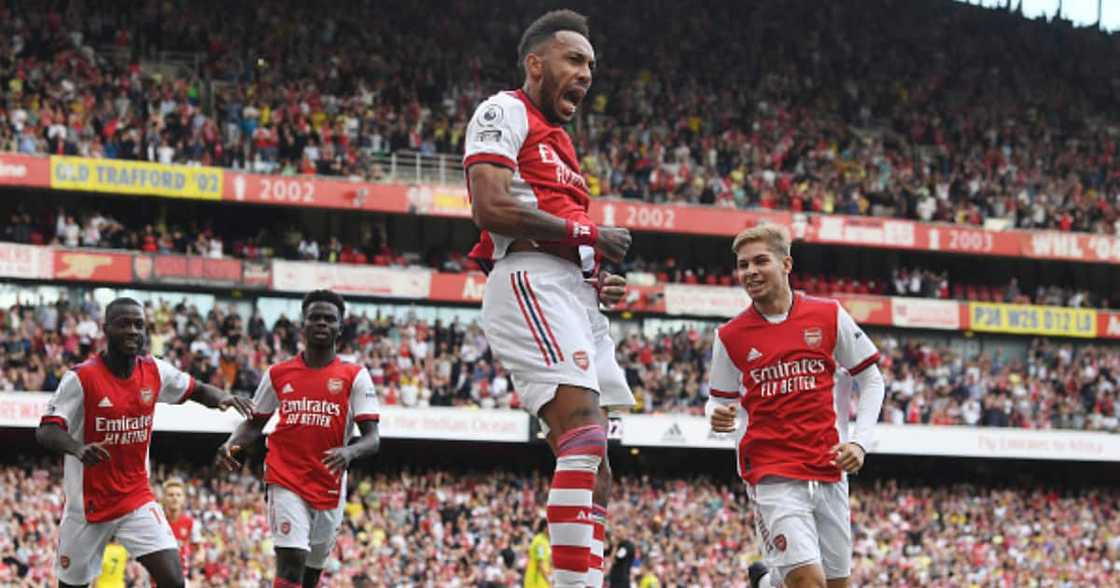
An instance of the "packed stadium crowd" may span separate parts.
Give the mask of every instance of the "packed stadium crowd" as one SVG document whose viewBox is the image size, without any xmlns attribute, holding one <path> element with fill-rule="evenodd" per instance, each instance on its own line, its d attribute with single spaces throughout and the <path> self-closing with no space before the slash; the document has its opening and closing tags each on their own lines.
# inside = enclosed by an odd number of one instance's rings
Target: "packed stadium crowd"
<svg viewBox="0 0 1120 588">
<path fill-rule="evenodd" d="M 404 252 L 395 250 L 379 230 L 368 244 L 332 236 L 321 241 L 291 222 L 270 230 L 256 230 L 239 219 L 236 229 L 222 230 L 211 224 L 184 221 L 137 223 L 105 211 L 75 207 L 32 206 L 26 203 L 14 208 L 0 234 L 0 240 L 30 244 L 67 247 L 120 249 L 156 253 L 265 261 L 275 258 L 338 263 L 404 267 L 412 265 L 428 266 L 451 274 L 479 270 L 479 265 L 463 252 L 436 248 L 425 252 Z M 1020 286 L 1016 278 L 1005 284 L 950 280 L 949 271 L 917 267 L 897 267 L 877 279 L 831 274 L 796 272 L 790 276 L 793 288 L 815 295 L 868 294 L 978 301 L 1019 303 L 1106 309 L 1111 307 L 1111 299 L 1088 289 L 1054 284 L 1038 284 L 1033 290 Z M 652 275 L 656 282 L 731 286 L 735 284 L 730 264 L 681 263 L 674 257 L 648 258 L 638 254 L 611 270 L 626 273 L 639 272 Z"/>
<path fill-rule="evenodd" d="M 852 519 L 855 550 L 851 585 L 942 588 L 994 586 L 1110 586 L 1120 563 L 1120 495 L 1114 490 L 1087 488 L 1071 491 L 1043 488 L 1019 489 L 966 485 L 908 486 L 891 481 L 852 486 Z M 535 525 L 543 515 L 548 479 L 537 474 L 423 470 L 398 472 L 352 472 L 350 494 L 336 549 L 325 566 L 324 586 L 502 587 L 519 585 Z M 741 484 L 700 477 L 686 479 L 647 475 L 621 477 L 615 484 L 610 510 L 608 561 L 629 561 L 634 587 L 647 575 L 658 579 L 661 586 L 746 588 L 747 566 L 760 557 L 751 511 Z M 218 475 L 208 467 L 171 468 L 160 465 L 153 472 L 154 481 L 174 475 L 187 481 L 187 512 L 201 527 L 201 542 L 191 546 L 190 586 L 261 586 L 271 577 L 274 556 L 260 479 L 248 472 Z M 34 588 L 53 586 L 51 567 L 62 498 L 60 469 L 54 462 L 28 462 L 0 467 L 0 581 Z M 611 548 L 625 540 L 634 547 L 634 558 L 612 558 Z M 136 563 L 127 568 L 131 585 L 141 585 L 144 571 Z"/>
<path fill-rule="evenodd" d="M 897 424 L 926 424 L 1120 431 L 1120 350 L 1113 347 L 1078 346 L 1058 340 L 1036 339 L 1026 357 L 1014 358 L 998 352 L 968 353 L 950 345 L 906 337 L 895 332 L 876 336 L 887 393 L 881 420 Z M 455 406 L 516 409 L 521 403 L 507 371 L 492 356 L 478 323 L 427 321 L 396 316 L 352 314 L 344 320 L 339 355 L 367 366 L 384 404 L 410 407 Z M 175 363 L 202 381 L 250 395 L 267 366 L 293 356 L 301 347 L 298 323 L 283 316 L 270 326 L 258 314 L 245 318 L 216 304 L 206 315 L 186 303 L 149 304 L 148 350 Z M 103 339 L 98 308 L 92 304 L 74 308 L 64 305 L 16 306 L 3 313 L 0 335 L 0 390 L 54 391 L 66 369 L 99 347 Z M 628 326 L 615 350 L 636 398 L 635 413 L 701 413 L 708 394 L 707 376 L 714 330 L 692 327 L 648 336 Z"/>
<path fill-rule="evenodd" d="M 664 1 L 640 10 L 617 4 L 587 6 L 602 64 L 573 133 L 591 192 L 651 200 L 902 217 L 972 224 L 1000 218 L 1020 227 L 1116 233 L 1120 185 L 1115 118 L 1119 97 L 1115 86 L 1098 81 L 1116 77 L 1120 36 L 1024 19 L 1013 13 L 952 3 L 833 2 L 755 0 L 746 5 L 691 7 Z M 211 2 L 177 4 L 148 0 L 142 10 L 120 12 L 114 2 L 14 4 L 0 9 L 0 150 L 230 166 L 284 174 L 309 173 L 382 177 L 376 155 L 404 151 L 459 155 L 468 114 L 488 94 L 517 84 L 513 48 L 520 22 L 540 8 L 469 3 L 435 9 L 429 2 L 347 5 L 346 19 L 308 3 L 231 7 Z M 171 67 L 141 65 L 167 61 L 168 50 L 191 56 Z"/>
</svg>

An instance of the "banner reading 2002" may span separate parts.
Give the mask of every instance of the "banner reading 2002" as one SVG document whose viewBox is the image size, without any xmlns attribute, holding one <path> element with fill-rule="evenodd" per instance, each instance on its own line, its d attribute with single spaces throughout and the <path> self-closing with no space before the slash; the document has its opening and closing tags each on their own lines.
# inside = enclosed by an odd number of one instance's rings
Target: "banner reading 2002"
<svg viewBox="0 0 1120 588">
<path fill-rule="evenodd" d="M 50 156 L 50 188 L 58 189 L 194 199 L 217 200 L 222 199 L 223 173 L 220 168 L 196 166 L 168 165 L 146 162 L 106 159 L 97 159 L 63 156 Z"/>
</svg>

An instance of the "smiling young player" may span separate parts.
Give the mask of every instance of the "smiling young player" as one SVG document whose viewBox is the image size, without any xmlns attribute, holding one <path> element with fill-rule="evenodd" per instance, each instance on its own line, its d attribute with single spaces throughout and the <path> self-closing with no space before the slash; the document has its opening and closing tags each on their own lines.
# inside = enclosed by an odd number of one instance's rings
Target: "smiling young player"
<svg viewBox="0 0 1120 588">
<path fill-rule="evenodd" d="M 739 473 L 746 483 L 770 570 L 763 564 L 755 564 L 750 571 L 751 588 L 845 588 L 851 568 L 852 546 L 847 475 L 861 470 L 883 400 L 884 382 L 876 364 L 880 353 L 836 300 L 812 297 L 793 292 L 788 282 L 793 263 L 788 233 L 781 227 L 768 225 L 742 231 L 733 242 L 738 280 L 753 301 L 749 308 L 720 327 L 714 342 L 710 378 L 710 398 L 706 409 L 714 432 L 738 432 L 737 457 Z M 849 372 L 861 392 L 855 432 L 848 440 L 848 401 L 852 381 L 838 375 L 842 369 Z"/>
<path fill-rule="evenodd" d="M 156 403 L 182 403 L 189 399 L 211 408 L 224 410 L 231 407 L 248 416 L 252 410 L 249 402 L 196 380 L 162 360 L 143 353 L 147 326 L 143 306 L 131 298 L 119 298 L 106 305 L 104 330 L 108 349 L 64 374 L 37 431 L 37 441 L 48 449 L 65 455 L 64 487 L 66 503 L 59 531 L 59 544 L 55 570 L 61 587 L 87 585 L 100 569 L 100 561 L 107 542 L 114 536 L 146 569 L 160 587 L 184 586 L 177 541 L 149 485 L 148 456 Z"/>
</svg>

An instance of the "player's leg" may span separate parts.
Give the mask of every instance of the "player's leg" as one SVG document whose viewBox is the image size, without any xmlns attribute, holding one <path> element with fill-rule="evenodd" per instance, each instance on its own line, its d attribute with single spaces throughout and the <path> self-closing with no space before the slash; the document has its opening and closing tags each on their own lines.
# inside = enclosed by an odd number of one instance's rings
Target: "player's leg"
<svg viewBox="0 0 1120 588">
<path fill-rule="evenodd" d="M 173 532 L 166 520 L 161 506 L 154 502 L 149 502 L 121 518 L 116 533 L 117 539 L 125 548 L 147 571 L 155 585 L 161 588 L 169 587 L 178 588 L 185 586 L 178 545 Z"/>
<path fill-rule="evenodd" d="M 629 410 L 635 402 L 624 372 L 617 362 L 615 344 L 610 335 L 609 322 L 596 305 L 589 308 L 593 338 L 595 342 L 595 366 L 600 392 L 600 404 L 603 409 L 605 430 L 610 431 L 609 419 Z M 608 457 L 605 453 L 597 474 L 593 497 L 593 535 L 592 552 L 588 580 L 588 586 L 599 588 L 602 584 L 605 564 L 603 551 L 606 532 L 609 520 L 608 511 L 613 476 Z"/>
<path fill-rule="evenodd" d="M 787 588 L 826 588 L 826 582 L 822 567 L 817 563 L 808 563 L 795 568 L 786 573 L 784 580 L 784 586 Z"/>
<path fill-rule="evenodd" d="M 275 548 L 276 556 L 276 571 L 273 588 L 301 588 L 307 557 L 310 551 L 297 548 L 284 548 L 279 547 Z"/>
<path fill-rule="evenodd" d="M 63 515 L 59 529 L 59 546 L 54 570 L 60 588 L 76 588 L 88 586 L 99 572 L 105 547 L 112 534 L 115 523 L 111 522 L 91 524 L 86 521 L 83 515 L 66 510 Z"/>
<path fill-rule="evenodd" d="M 814 514 L 819 536 L 822 559 L 822 566 L 828 588 L 846 588 L 851 571 L 852 548 L 851 522 L 848 481 L 846 477 L 839 482 L 829 484 L 821 483 L 816 494 L 816 506 Z"/>
<path fill-rule="evenodd" d="M 322 568 L 315 568 L 308 566 L 304 568 L 304 574 L 302 584 L 303 588 L 317 588 L 321 575 L 323 571 Z"/>
<path fill-rule="evenodd" d="M 592 523 L 592 497 L 597 473 L 606 451 L 606 436 L 598 403 L 598 393 L 591 389 L 567 385 L 558 385 L 552 399 L 537 412 L 549 428 L 549 440 L 556 456 L 556 467 L 548 499 L 547 517 L 549 525 L 555 584 L 557 588 L 586 588 L 594 529 Z"/>
<path fill-rule="evenodd" d="M 171 587 L 176 588 L 181 588 L 185 586 L 185 582 L 181 566 L 178 548 L 160 550 L 137 557 L 137 561 L 147 570 L 155 586 L 159 588 Z"/>
<path fill-rule="evenodd" d="M 301 497 L 283 487 L 271 484 L 268 489 L 269 520 L 276 552 L 276 564 L 275 577 L 273 586 L 277 588 L 299 588 L 302 584 L 307 558 L 310 552 L 310 538 L 312 511 Z"/>
<path fill-rule="evenodd" d="M 302 588 L 316 588 L 318 584 L 327 560 L 334 547 L 343 516 L 343 510 L 345 495 L 340 500 L 337 508 L 329 511 L 314 510 L 312 516 L 310 537 L 310 551 L 307 557 L 302 579 Z"/>
<path fill-rule="evenodd" d="M 756 530 L 770 568 L 768 573 L 759 578 L 758 585 L 762 588 L 825 588 L 825 579 L 822 567 L 819 541 L 813 514 L 813 502 L 808 482 L 793 480 L 766 480 L 758 484 L 748 486 L 748 492 L 755 515 Z"/>
<path fill-rule="evenodd" d="M 604 553 L 604 547 L 608 516 L 608 505 L 612 479 L 612 473 L 607 455 L 605 452 L 596 476 L 595 485 L 592 496 L 592 542 L 590 547 L 589 568 L 587 579 L 587 586 L 594 588 L 602 588 L 605 568 Z"/>
</svg>

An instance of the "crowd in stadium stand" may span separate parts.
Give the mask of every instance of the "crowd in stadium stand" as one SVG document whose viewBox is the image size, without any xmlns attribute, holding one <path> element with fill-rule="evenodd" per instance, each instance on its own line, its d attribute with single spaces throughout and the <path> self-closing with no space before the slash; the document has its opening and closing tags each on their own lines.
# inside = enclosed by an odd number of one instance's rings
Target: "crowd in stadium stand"
<svg viewBox="0 0 1120 588">
<path fill-rule="evenodd" d="M 1120 495 L 1114 490 L 1084 488 L 1073 491 L 998 488 L 968 485 L 906 486 L 888 482 L 852 485 L 854 555 L 852 585 L 938 588 L 984 586 L 1105 586 L 1120 564 Z M 354 474 L 338 543 L 325 568 L 324 582 L 336 587 L 394 585 L 494 588 L 519 585 L 533 528 L 544 512 L 547 478 L 509 472 L 465 473 L 430 471 Z M 682 479 L 646 475 L 617 479 L 610 508 L 609 544 L 627 540 L 635 549 L 630 573 L 634 584 L 651 575 L 663 586 L 746 588 L 747 566 L 760 557 L 751 514 L 741 483 L 715 481 L 701 476 Z M 202 543 L 192 546 L 191 586 L 258 586 L 271 577 L 274 563 L 263 494 L 258 478 L 250 474 L 217 475 L 211 468 L 172 469 L 159 466 L 153 472 L 154 481 L 173 474 L 187 481 L 187 511 L 201 527 Z M 40 461 L 0 467 L 0 581 L 38 588 L 49 586 L 62 495 L 60 467 Z M 144 573 L 137 563 L 129 566 L 129 579 L 139 583 Z"/>
<path fill-rule="evenodd" d="M 1018 15 L 959 4 L 845 0 L 834 2 L 757 0 L 743 4 L 697 8 L 665 1 L 641 9 L 617 4 L 588 5 L 601 65 L 573 132 L 592 192 L 661 201 L 887 216 L 975 224 L 998 218 L 1020 227 L 1116 233 L 1120 180 L 1116 120 L 1120 99 L 1116 83 L 1120 36 L 1024 19 Z M 121 13 L 108 1 L 57 9 L 48 3 L 9 4 L 0 15 L 0 150 L 244 167 L 267 173 L 384 176 L 376 156 L 400 151 L 459 154 L 467 117 L 486 94 L 516 85 L 514 51 L 520 26 L 543 9 L 543 4 L 431 6 L 431 0 L 388 7 L 369 2 L 347 5 L 345 18 L 311 3 L 232 7 L 206 2 L 177 5 L 151 0 L 139 11 Z M 169 49 L 195 56 L 172 65 L 141 66 Z"/>
<path fill-rule="evenodd" d="M 199 227 L 193 223 L 132 225 L 105 212 L 94 210 L 76 212 L 66 208 L 29 212 L 26 205 L 14 210 L 0 233 L 0 240 L 41 245 L 125 249 L 153 253 L 180 254 L 213 258 L 231 257 L 259 261 L 280 258 L 339 263 L 391 266 L 426 265 L 451 273 L 478 271 L 478 265 L 461 251 L 433 251 L 426 257 L 418 253 L 396 252 L 379 234 L 374 243 L 359 244 L 332 237 L 322 242 L 292 226 L 256 233 L 243 227 L 238 234 L 223 234 L 211 226 Z M 969 284 L 950 280 L 947 272 L 916 268 L 898 268 L 877 280 L 838 275 L 821 275 L 798 272 L 791 275 L 792 287 L 814 295 L 853 294 L 872 294 L 977 301 L 1019 303 L 1108 309 L 1111 300 L 1085 289 L 1054 285 L 1036 287 L 1033 294 L 1013 279 L 1007 285 Z M 647 260 L 636 254 L 615 271 L 649 273 L 660 283 L 674 283 L 730 286 L 735 284 L 730 264 L 705 265 L 680 263 L 673 257 Z"/>
<path fill-rule="evenodd" d="M 996 353 L 969 354 L 949 346 L 892 334 L 877 336 L 887 393 L 881 420 L 897 424 L 928 424 L 1120 431 L 1120 350 L 1113 347 L 1075 346 L 1054 340 L 1036 339 L 1023 360 Z M 405 317 L 351 315 L 344 320 L 340 356 L 367 365 L 384 404 L 407 406 L 470 406 L 488 408 L 518 408 L 520 403 L 507 371 L 492 358 L 480 327 L 475 323 L 412 320 Z M 206 316 L 187 304 L 148 305 L 150 352 L 172 361 L 202 381 L 250 395 L 268 365 L 292 356 L 300 350 L 298 324 L 283 317 L 270 326 L 257 314 L 246 319 L 217 305 Z M 0 339 L 0 390 L 54 391 L 66 367 L 78 362 L 102 343 L 97 307 L 72 308 L 62 305 L 14 307 L 4 314 Z M 707 374 L 713 330 L 690 328 L 648 337 L 633 329 L 617 343 L 617 356 L 636 397 L 635 413 L 701 413 L 707 397 Z"/>
</svg>

